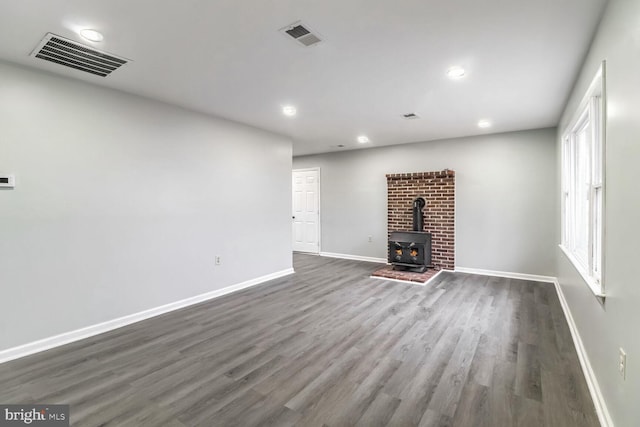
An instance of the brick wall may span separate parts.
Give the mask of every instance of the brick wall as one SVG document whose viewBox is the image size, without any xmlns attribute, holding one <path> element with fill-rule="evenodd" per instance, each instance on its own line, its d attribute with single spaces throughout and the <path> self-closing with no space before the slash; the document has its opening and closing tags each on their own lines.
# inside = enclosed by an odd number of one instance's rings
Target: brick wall
<svg viewBox="0 0 640 427">
<path fill-rule="evenodd" d="M 423 210 L 424 218 L 424 231 L 432 233 L 432 265 L 437 269 L 454 269 L 455 263 L 454 217 L 455 211 L 455 172 L 451 170 L 444 170 L 439 172 L 430 172 L 395 174 L 386 174 L 388 190 L 388 234 L 392 231 L 411 231 L 413 226 L 412 217 L 413 200 L 418 197 L 423 197 L 427 204 Z"/>
</svg>

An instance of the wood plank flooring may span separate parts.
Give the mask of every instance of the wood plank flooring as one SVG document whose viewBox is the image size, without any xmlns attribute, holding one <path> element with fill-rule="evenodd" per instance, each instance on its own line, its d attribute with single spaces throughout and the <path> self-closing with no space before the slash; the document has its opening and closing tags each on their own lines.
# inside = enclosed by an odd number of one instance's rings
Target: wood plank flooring
<svg viewBox="0 0 640 427">
<path fill-rule="evenodd" d="M 295 275 L 42 353 L 0 365 L 0 403 L 25 403 L 70 404 L 72 426 L 471 426 L 506 427 L 513 426 L 586 427 L 599 425 L 555 290 L 552 284 L 443 272 L 428 287 L 367 278 L 376 264 L 295 254 L 294 259 Z"/>
</svg>

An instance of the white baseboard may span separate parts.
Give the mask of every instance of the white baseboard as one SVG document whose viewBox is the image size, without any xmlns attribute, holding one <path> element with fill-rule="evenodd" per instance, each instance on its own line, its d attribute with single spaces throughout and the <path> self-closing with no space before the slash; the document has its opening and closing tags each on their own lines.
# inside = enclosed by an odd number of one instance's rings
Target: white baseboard
<svg viewBox="0 0 640 427">
<path fill-rule="evenodd" d="M 602 427 L 614 427 L 614 425 L 602 394 L 596 377 L 594 373 L 582 341 L 569 307 L 561 287 L 557 279 L 553 281 L 563 311 L 572 336 L 573 342 L 577 352 L 580 362 L 596 411 L 599 420 Z"/>
<path fill-rule="evenodd" d="M 324 252 L 319 253 L 320 256 L 350 260 L 361 261 L 379 263 L 387 264 L 387 259 L 385 258 L 365 257 L 367 256 L 352 255 L 336 253 Z"/>
<path fill-rule="evenodd" d="M 263 276 L 223 288 L 185 299 L 118 318 L 36 341 L 19 346 L 0 351 L 0 363 L 6 362 L 40 352 L 116 329 L 125 326 L 153 317 L 186 307 L 251 287 L 272 280 L 295 273 L 292 267 L 284 270 Z"/>
<path fill-rule="evenodd" d="M 552 276 L 547 276 L 519 273 L 499 271 L 487 270 L 471 268 L 460 267 L 456 266 L 455 271 L 457 272 L 482 275 L 500 277 L 517 279 L 534 281 L 541 282 L 545 282 L 554 283 L 556 280 L 556 278 Z"/>
</svg>

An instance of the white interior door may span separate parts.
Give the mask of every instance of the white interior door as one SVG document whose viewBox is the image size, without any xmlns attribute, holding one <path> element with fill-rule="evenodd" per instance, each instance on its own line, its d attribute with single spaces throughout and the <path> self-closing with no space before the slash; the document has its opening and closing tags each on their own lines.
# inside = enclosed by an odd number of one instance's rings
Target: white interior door
<svg viewBox="0 0 640 427">
<path fill-rule="evenodd" d="M 293 227 L 293 250 L 302 252 L 319 253 L 319 232 L 320 228 L 319 219 L 319 168 L 307 169 L 293 170 L 292 178 L 293 198 L 292 203 L 293 211 L 292 215 Z"/>
</svg>

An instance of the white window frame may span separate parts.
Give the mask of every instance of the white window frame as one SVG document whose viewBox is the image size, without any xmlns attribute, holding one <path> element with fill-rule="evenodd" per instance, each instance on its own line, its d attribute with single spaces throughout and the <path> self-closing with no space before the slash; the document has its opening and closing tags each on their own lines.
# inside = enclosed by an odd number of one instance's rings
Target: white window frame
<svg viewBox="0 0 640 427">
<path fill-rule="evenodd" d="M 603 61 L 576 112 L 563 133 L 561 144 L 562 200 L 561 224 L 562 230 L 560 247 L 596 296 L 605 297 L 604 276 L 604 253 L 603 248 L 604 234 L 605 192 L 604 180 L 605 154 L 605 121 L 606 116 L 605 87 L 605 64 Z M 579 190 L 578 185 L 584 183 L 579 176 L 579 156 L 578 152 L 579 136 L 584 134 L 588 136 L 588 157 L 581 167 L 587 168 L 586 211 L 578 212 L 579 198 L 583 191 Z M 578 229 L 579 218 L 586 219 L 586 231 Z M 578 245 L 578 241 L 586 241 L 586 252 Z"/>
</svg>

